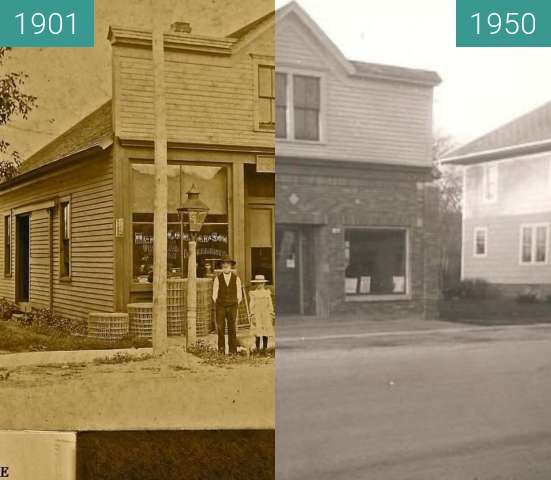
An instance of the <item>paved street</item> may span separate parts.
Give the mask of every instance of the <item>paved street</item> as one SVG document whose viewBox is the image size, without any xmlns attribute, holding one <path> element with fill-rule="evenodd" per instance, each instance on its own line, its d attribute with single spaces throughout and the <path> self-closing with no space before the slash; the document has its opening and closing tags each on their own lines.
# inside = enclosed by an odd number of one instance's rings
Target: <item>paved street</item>
<svg viewBox="0 0 551 480">
<path fill-rule="evenodd" d="M 437 324 L 444 331 L 438 332 L 426 325 L 414 333 L 402 334 L 399 329 L 390 328 L 388 332 L 375 333 L 370 329 L 309 326 L 305 329 L 285 325 L 278 330 L 279 345 L 277 367 L 277 466 L 279 480 L 337 479 L 400 480 L 548 480 L 551 475 L 551 326 L 495 328 L 487 329 Z"/>
</svg>

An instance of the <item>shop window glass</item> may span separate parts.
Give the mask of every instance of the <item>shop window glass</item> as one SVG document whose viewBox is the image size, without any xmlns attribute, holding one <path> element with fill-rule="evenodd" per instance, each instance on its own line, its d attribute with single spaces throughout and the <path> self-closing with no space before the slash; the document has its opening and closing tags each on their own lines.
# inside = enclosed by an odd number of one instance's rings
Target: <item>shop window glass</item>
<svg viewBox="0 0 551 480">
<path fill-rule="evenodd" d="M 345 233 L 345 258 L 347 262 L 345 273 L 345 291 L 347 296 L 370 295 L 394 295 L 405 294 L 407 290 L 406 260 L 407 242 L 406 230 L 376 228 L 378 229 L 347 229 Z"/>
<path fill-rule="evenodd" d="M 169 276 L 181 276 L 181 227 L 177 209 L 187 197 L 186 193 L 194 183 L 199 190 L 203 201 L 208 205 L 210 209 L 197 241 L 198 276 L 205 276 L 208 272 L 208 260 L 222 257 L 228 253 L 228 240 L 229 236 L 227 194 L 227 171 L 226 167 L 169 165 L 167 236 L 167 270 Z M 151 283 L 153 267 L 153 240 L 154 166 L 150 164 L 134 164 L 132 169 L 133 185 L 133 280 L 139 283 Z M 186 224 L 184 224 L 183 238 L 184 242 L 184 277 L 187 276 L 187 250 L 189 237 Z"/>
</svg>

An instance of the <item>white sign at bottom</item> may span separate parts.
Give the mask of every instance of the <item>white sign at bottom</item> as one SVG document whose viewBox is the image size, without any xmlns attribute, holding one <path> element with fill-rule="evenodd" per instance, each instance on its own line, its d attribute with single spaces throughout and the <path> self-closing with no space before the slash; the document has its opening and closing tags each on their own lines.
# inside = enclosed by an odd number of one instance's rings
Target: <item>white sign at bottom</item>
<svg viewBox="0 0 551 480">
<path fill-rule="evenodd" d="M 68 432 L 8 431 L 0 431 L 0 471 L 3 477 L 12 480 L 76 480 L 76 433 Z"/>
</svg>

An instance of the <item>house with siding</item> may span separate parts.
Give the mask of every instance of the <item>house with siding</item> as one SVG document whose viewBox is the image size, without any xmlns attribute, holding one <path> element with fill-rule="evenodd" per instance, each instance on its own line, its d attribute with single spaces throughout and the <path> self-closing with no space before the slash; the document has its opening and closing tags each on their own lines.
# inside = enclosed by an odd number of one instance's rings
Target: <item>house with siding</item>
<svg viewBox="0 0 551 480">
<path fill-rule="evenodd" d="M 433 88 L 441 82 L 436 72 L 348 60 L 312 19 L 295 1 L 278 10 L 276 21 L 276 101 L 277 207 L 276 226 L 278 314 L 327 316 L 336 313 L 357 313 L 365 318 L 418 317 L 435 317 L 439 291 L 436 217 L 437 195 L 431 184 Z"/>
<path fill-rule="evenodd" d="M 462 146 L 449 154 L 445 162 L 463 167 L 462 274 L 462 279 L 482 279 L 488 281 L 503 295 L 512 297 L 529 292 L 544 297 L 551 294 L 551 266 L 549 249 L 551 217 L 551 106 L 550 102 Z"/>
<path fill-rule="evenodd" d="M 0 296 L 18 302 L 21 308 L 48 308 L 69 318 L 85 319 L 89 312 L 125 312 L 127 303 L 152 300 L 154 165 L 153 134 L 154 130 L 152 32 L 112 26 L 108 35 L 112 46 L 113 98 L 26 160 L 18 176 L 0 185 L 0 204 L 4 271 L 0 278 Z M 184 252 L 180 252 L 180 227 L 177 209 L 194 183 L 210 210 L 197 244 L 199 277 L 206 274 L 209 262 L 228 254 L 235 256 L 243 280 L 261 272 L 274 282 L 275 122 L 275 78 L 274 31 L 275 15 L 273 11 L 224 37 L 216 38 L 194 34 L 188 24 L 178 23 L 164 35 L 168 149 L 168 271 L 171 276 L 187 276 L 181 269 L 181 255 L 187 255 L 187 238 L 184 234 Z"/>
</svg>

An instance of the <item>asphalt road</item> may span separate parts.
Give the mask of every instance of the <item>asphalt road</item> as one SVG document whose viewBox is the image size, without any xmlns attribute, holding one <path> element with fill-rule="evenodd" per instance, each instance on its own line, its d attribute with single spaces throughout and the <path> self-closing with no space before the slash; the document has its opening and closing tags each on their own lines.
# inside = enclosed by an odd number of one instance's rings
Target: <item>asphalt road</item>
<svg viewBox="0 0 551 480">
<path fill-rule="evenodd" d="M 361 333 L 349 336 L 333 331 L 329 335 L 311 328 L 305 337 L 278 332 L 276 470 L 278 480 L 340 479 L 395 480 L 551 480 L 551 325 L 527 328 L 449 330 L 444 332 L 419 332 L 403 335 L 398 332 L 379 334 Z"/>
</svg>

